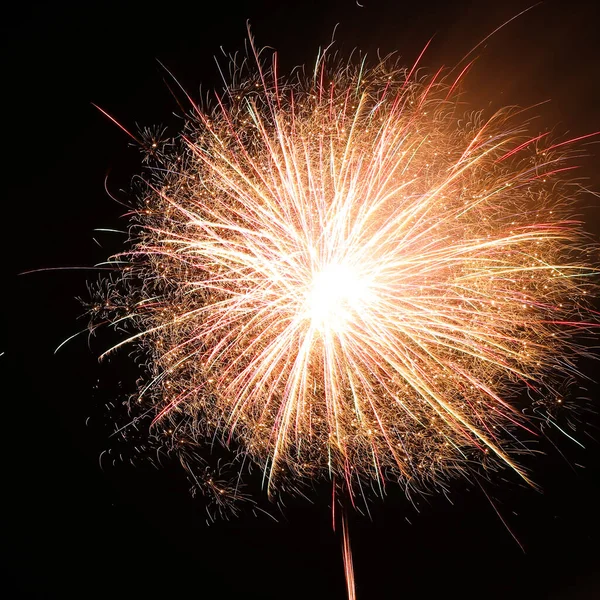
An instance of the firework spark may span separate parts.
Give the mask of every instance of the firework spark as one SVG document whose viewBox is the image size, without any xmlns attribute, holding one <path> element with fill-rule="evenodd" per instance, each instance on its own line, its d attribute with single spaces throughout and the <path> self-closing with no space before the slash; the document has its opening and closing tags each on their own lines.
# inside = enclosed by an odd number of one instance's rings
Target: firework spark
<svg viewBox="0 0 600 600">
<path fill-rule="evenodd" d="M 513 399 L 516 389 L 526 389 L 551 404 L 561 402 L 552 382 L 576 370 L 568 355 L 578 351 L 572 333 L 591 327 L 583 313 L 590 284 L 586 242 L 572 209 L 577 187 L 558 175 L 574 168 L 569 144 L 552 144 L 547 133 L 531 136 L 519 110 L 502 110 L 485 119 L 480 113 L 465 113 L 457 99 L 459 82 L 438 74 L 422 77 L 388 59 L 371 67 L 335 63 L 324 52 L 311 73 L 285 78 L 257 57 L 257 68 L 235 67 L 229 87 L 208 106 L 196 106 L 183 134 L 168 153 L 153 147 L 160 160 L 132 217 L 131 249 L 118 257 L 122 277 L 95 309 L 115 321 L 132 323 L 136 331 L 118 345 L 137 344 L 150 356 L 151 376 L 135 399 L 176 442 L 195 445 L 216 439 L 263 469 L 270 493 L 282 482 L 327 478 L 340 483 L 351 501 L 366 487 L 395 481 L 407 490 L 435 486 L 449 476 L 505 465 L 529 482 L 515 455 L 526 450 L 517 433 L 535 431 Z M 344 553 L 351 572 L 347 531 L 344 523 Z"/>
</svg>

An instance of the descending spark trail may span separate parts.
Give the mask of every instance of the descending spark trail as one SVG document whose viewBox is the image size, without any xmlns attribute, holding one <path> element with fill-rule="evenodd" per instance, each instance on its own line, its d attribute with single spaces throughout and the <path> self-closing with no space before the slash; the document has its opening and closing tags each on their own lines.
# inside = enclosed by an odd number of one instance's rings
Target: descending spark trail
<svg viewBox="0 0 600 600">
<path fill-rule="evenodd" d="M 487 118 L 461 112 L 456 98 L 458 80 L 443 81 L 442 71 L 423 79 L 387 60 L 371 67 L 335 64 L 323 53 L 309 76 L 300 71 L 288 80 L 259 60 L 253 73 L 245 62 L 213 106 L 196 106 L 183 134 L 167 154 L 154 146 L 159 163 L 132 218 L 131 249 L 118 257 L 122 276 L 94 306 L 96 317 L 133 324 L 135 332 L 115 347 L 136 343 L 150 356 L 151 376 L 136 399 L 153 415 L 153 426 L 171 432 L 174 442 L 198 445 L 215 439 L 263 469 L 270 494 L 283 482 L 335 477 L 352 503 L 365 484 L 397 482 L 407 490 L 435 487 L 449 476 L 506 466 L 529 482 L 515 455 L 527 449 L 519 442 L 518 431 L 536 432 L 511 398 L 524 387 L 553 405 L 555 378 L 575 372 L 568 356 L 579 351 L 572 334 L 589 328 L 585 298 L 591 291 L 588 245 L 573 214 L 574 186 L 558 177 L 573 167 L 568 143 L 551 146 L 547 134 L 531 136 L 515 111 L 503 110 Z M 344 519 L 344 554 L 350 598 L 354 588 L 347 526 Z"/>
<path fill-rule="evenodd" d="M 356 600 L 356 595 L 352 557 L 347 520 L 345 514 L 342 521 L 342 542 L 344 566 L 347 589 L 348 600 Z"/>
</svg>

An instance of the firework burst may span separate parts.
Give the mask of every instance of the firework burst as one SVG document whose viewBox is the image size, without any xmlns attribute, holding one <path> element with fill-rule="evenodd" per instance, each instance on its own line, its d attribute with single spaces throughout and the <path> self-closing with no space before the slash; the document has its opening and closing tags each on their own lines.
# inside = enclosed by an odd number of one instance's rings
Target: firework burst
<svg viewBox="0 0 600 600">
<path fill-rule="evenodd" d="M 215 440 L 262 469 L 271 493 L 283 482 L 329 478 L 341 485 L 351 500 L 364 487 L 396 481 L 407 490 L 435 486 L 450 475 L 507 466 L 529 482 L 516 457 L 527 448 L 518 441 L 535 432 L 514 400 L 516 389 L 525 389 L 551 406 L 561 401 L 553 382 L 575 373 L 573 333 L 592 327 L 583 313 L 590 289 L 587 247 L 572 206 L 578 187 L 560 176 L 573 168 L 571 145 L 551 143 L 549 134 L 530 135 L 522 110 L 502 110 L 488 117 L 464 111 L 457 97 L 460 82 L 440 73 L 423 77 L 389 59 L 372 66 L 337 63 L 324 53 L 310 74 L 298 69 L 289 79 L 278 74 L 276 61 L 233 66 L 230 85 L 205 106 L 195 105 L 182 136 L 163 150 L 161 135 L 147 134 L 156 163 L 132 218 L 130 250 L 115 258 L 121 273 L 93 309 L 114 323 L 131 324 L 135 331 L 114 348 L 134 343 L 150 358 L 150 375 L 134 400 L 173 441 L 190 449 Z"/>
</svg>

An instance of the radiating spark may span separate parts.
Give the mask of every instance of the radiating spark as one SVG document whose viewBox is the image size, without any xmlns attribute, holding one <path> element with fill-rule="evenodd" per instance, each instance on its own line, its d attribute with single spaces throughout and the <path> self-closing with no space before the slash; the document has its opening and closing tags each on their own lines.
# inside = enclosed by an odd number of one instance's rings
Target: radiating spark
<svg viewBox="0 0 600 600">
<path fill-rule="evenodd" d="M 132 218 L 131 249 L 110 262 L 123 273 L 95 309 L 136 326 L 132 335 L 114 347 L 135 344 L 150 356 L 151 379 L 143 383 L 144 410 L 153 413 L 153 424 L 193 446 L 216 440 L 263 470 L 270 494 L 282 484 L 325 478 L 340 482 L 352 502 L 369 484 L 383 490 L 392 481 L 410 490 L 437 486 L 445 477 L 506 466 L 529 482 L 513 451 L 519 431 L 536 432 L 514 399 L 519 388 L 551 399 L 554 379 L 573 369 L 564 356 L 582 353 L 572 335 L 595 326 L 585 307 L 590 291 L 589 246 L 573 213 L 573 185 L 557 176 L 572 168 L 566 142 L 552 144 L 547 133 L 530 135 L 517 110 L 502 110 L 485 120 L 478 114 L 459 115 L 455 95 L 460 77 L 444 82 L 442 69 L 427 79 L 386 60 L 372 67 L 335 64 L 323 52 L 311 76 L 298 71 L 288 80 L 261 61 L 254 73 L 245 61 L 213 106 L 195 106 L 181 139 L 153 158 L 160 161 Z M 350 595 L 354 589 L 347 525 L 344 519 L 344 553 Z"/>
<path fill-rule="evenodd" d="M 332 66 L 321 56 L 314 77 L 287 82 L 262 65 L 257 76 L 239 76 L 212 109 L 197 107 L 180 145 L 157 183 L 150 183 L 135 217 L 138 224 L 131 252 L 116 258 L 128 267 L 122 279 L 137 282 L 125 304 L 140 330 L 122 343 L 142 343 L 154 356 L 156 421 L 174 417 L 188 436 L 217 434 L 227 445 L 233 441 L 267 472 L 270 488 L 284 472 L 296 477 L 338 474 L 352 493 L 359 478 L 419 485 L 462 467 L 466 459 L 493 456 L 529 480 L 502 444 L 512 426 L 525 426 L 521 413 L 510 405 L 510 389 L 519 382 L 533 384 L 560 365 L 555 355 L 569 347 L 569 324 L 587 327 L 578 316 L 586 285 L 578 278 L 593 272 L 582 263 L 579 224 L 569 217 L 571 202 L 552 175 L 569 167 L 566 156 L 541 147 L 548 134 L 531 136 L 503 110 L 484 122 L 474 118 L 459 125 L 440 73 L 422 80 L 386 61 L 370 69 Z"/>
</svg>

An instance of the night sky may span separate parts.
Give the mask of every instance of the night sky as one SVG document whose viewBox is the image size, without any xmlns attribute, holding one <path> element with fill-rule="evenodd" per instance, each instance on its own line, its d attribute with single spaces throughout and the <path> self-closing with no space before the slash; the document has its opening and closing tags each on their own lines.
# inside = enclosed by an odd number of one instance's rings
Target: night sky
<svg viewBox="0 0 600 600">
<path fill-rule="evenodd" d="M 129 128 L 164 124 L 176 135 L 182 114 L 168 87 L 163 62 L 192 97 L 221 84 L 213 56 L 242 49 L 249 18 L 258 44 L 277 48 L 282 71 L 314 60 L 318 47 L 329 43 L 335 24 L 338 49 L 347 54 L 356 46 L 372 55 L 396 51 L 411 65 L 429 39 L 435 36 L 422 64 L 432 70 L 455 63 L 495 28 L 528 6 L 530 1 L 419 2 L 356 0 L 212 2 L 91 2 L 15 3 L 2 14 L 2 85 L 3 210 L 3 300 L 0 368 L 3 375 L 3 500 L 8 501 L 1 515 L 4 542 L 0 594 L 6 598 L 101 598 L 344 599 L 345 593 L 340 537 L 332 532 L 327 492 L 316 488 L 310 502 L 293 498 L 284 512 L 273 509 L 280 522 L 248 514 L 207 527 L 202 499 L 193 499 L 184 472 L 168 459 L 159 471 L 142 461 L 130 466 L 131 447 L 122 446 L 123 460 L 99 462 L 100 453 L 110 447 L 111 413 L 104 404 L 119 404 L 123 391 L 134 385 L 137 374 L 125 352 L 101 366 L 96 359 L 114 338 L 102 333 L 88 344 L 83 335 L 53 354 L 59 343 L 87 325 L 77 296 L 86 296 L 86 282 L 98 278 L 94 270 L 57 270 L 18 275 L 33 269 L 94 265 L 121 248 L 122 238 L 93 229 L 125 227 L 124 209 L 105 192 L 127 199 L 132 176 L 141 171 L 140 153 L 119 129 L 91 105 L 97 104 Z M 577 435 L 586 446 L 585 452 L 556 431 L 536 446 L 542 452 L 526 461 L 541 492 L 500 477 L 485 489 L 525 550 L 519 548 L 478 486 L 455 482 L 449 495 L 419 499 L 418 510 L 395 489 L 373 507 L 371 520 L 354 514 L 350 525 L 359 600 L 405 598 L 600 599 L 600 440 L 600 420 L 591 402 L 572 400 L 581 405 Z M 600 11 L 592 2 L 550 0 L 511 23 L 478 49 L 479 59 L 465 82 L 469 105 L 491 111 L 509 103 L 527 106 L 551 99 L 537 109 L 532 128 L 572 137 L 600 130 L 600 40 L 597 34 Z M 579 161 L 591 187 L 600 192 L 600 144 L 584 146 L 590 156 Z M 600 200 L 589 195 L 583 210 L 588 230 L 600 238 Z M 571 395 L 600 398 L 599 384 L 587 383 L 587 391 L 571 390 Z M 599 380 L 600 364 L 582 360 L 581 370 Z"/>
</svg>

